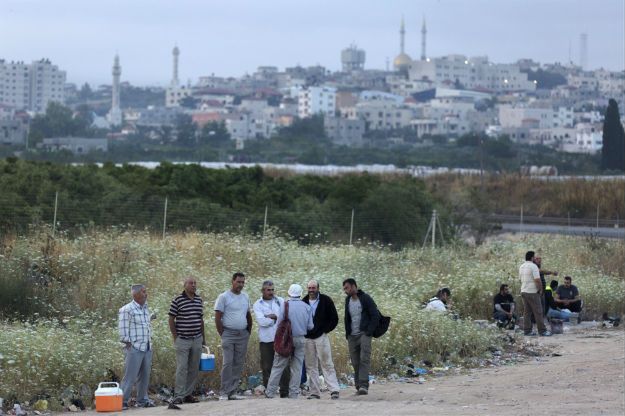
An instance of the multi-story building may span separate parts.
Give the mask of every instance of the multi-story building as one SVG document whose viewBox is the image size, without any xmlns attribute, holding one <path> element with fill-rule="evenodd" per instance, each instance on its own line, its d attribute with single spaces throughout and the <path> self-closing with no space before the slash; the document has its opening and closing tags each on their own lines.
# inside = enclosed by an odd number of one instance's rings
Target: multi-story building
<svg viewBox="0 0 625 416">
<path fill-rule="evenodd" d="M 365 121 L 360 119 L 348 119 L 340 117 L 325 116 L 324 119 L 324 129 L 326 134 L 335 144 L 344 145 L 351 147 L 361 147 L 363 143 L 363 135 L 365 131 Z"/>
<path fill-rule="evenodd" d="M 536 84 L 528 79 L 527 74 L 521 72 L 519 66 L 514 64 L 496 64 L 489 62 L 487 57 L 476 57 L 468 58 L 462 55 L 450 55 L 441 57 L 416 61 L 412 61 L 408 70 L 408 79 L 415 82 L 420 81 L 431 81 L 437 86 L 454 86 L 467 89 L 484 89 L 496 92 L 525 91 L 532 91 L 536 90 Z"/>
<path fill-rule="evenodd" d="M 298 100 L 298 116 L 301 118 L 307 118 L 318 114 L 334 116 L 336 109 L 336 89 L 332 87 L 314 87 L 312 86 L 299 91 Z"/>
<path fill-rule="evenodd" d="M 342 117 L 350 119 L 360 119 L 365 121 L 368 130 L 386 130 L 397 129 L 410 126 L 411 121 L 415 114 L 415 110 L 402 104 L 387 100 L 372 100 L 368 101 L 362 101 L 351 107 L 345 107 L 341 112 Z"/>
<path fill-rule="evenodd" d="M 65 103 L 65 91 L 66 73 L 46 59 L 27 64 L 20 62 L 7 62 L 0 59 L 0 103 L 9 105 L 18 110 L 26 110 L 38 113 L 43 113 L 50 102 Z"/>
</svg>

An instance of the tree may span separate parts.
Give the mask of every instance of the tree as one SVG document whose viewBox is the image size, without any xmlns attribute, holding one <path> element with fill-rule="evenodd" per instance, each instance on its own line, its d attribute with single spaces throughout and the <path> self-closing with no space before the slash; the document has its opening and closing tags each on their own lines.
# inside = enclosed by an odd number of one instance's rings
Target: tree
<svg viewBox="0 0 625 416">
<path fill-rule="evenodd" d="M 177 132 L 177 140 L 180 144 L 189 146 L 193 146 L 196 142 L 197 124 L 193 122 L 192 117 L 187 114 L 178 114 L 175 127 Z"/>
<path fill-rule="evenodd" d="M 606 111 L 603 127 L 603 146 L 602 151 L 601 166 L 603 170 L 612 170 L 621 171 L 625 170 L 625 133 L 620 120 L 618 105 L 614 99 L 610 99 L 608 107 Z"/>
<path fill-rule="evenodd" d="M 82 100 L 87 100 L 93 97 L 93 93 L 92 89 L 88 83 L 84 83 L 78 93 L 78 97 Z"/>
</svg>

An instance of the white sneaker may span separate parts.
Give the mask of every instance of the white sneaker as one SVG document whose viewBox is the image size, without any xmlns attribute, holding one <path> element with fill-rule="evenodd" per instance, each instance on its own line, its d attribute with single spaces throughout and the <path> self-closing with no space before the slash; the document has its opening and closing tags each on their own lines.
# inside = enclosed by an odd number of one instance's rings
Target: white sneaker
<svg viewBox="0 0 625 416">
<path fill-rule="evenodd" d="M 219 398 L 220 401 L 224 401 L 228 400 L 228 396 L 226 395 L 220 395 Z"/>
</svg>

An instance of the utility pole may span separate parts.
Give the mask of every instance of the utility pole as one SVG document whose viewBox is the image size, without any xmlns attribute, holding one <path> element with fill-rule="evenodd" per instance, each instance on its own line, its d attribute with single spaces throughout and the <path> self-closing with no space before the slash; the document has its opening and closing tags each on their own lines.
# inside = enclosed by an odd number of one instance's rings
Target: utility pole
<svg viewBox="0 0 625 416">
<path fill-rule="evenodd" d="M 435 234 L 436 236 L 436 227 L 437 215 L 437 211 L 435 210 L 433 210 L 432 217 L 432 240 L 431 238 L 432 249 L 436 248 L 435 247 L 436 239 Z"/>
<path fill-rule="evenodd" d="M 520 218 L 520 223 L 519 232 L 522 233 L 523 231 L 523 205 L 521 205 Z"/>
<path fill-rule="evenodd" d="M 265 208 L 264 218 L 263 227 L 263 232 L 262 236 L 264 239 L 267 226 L 268 209 L 268 205 L 266 205 Z"/>
</svg>

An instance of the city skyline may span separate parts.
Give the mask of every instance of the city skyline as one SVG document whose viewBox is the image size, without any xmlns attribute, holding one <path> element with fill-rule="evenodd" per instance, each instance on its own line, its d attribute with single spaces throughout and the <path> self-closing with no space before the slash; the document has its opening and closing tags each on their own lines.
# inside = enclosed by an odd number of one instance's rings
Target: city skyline
<svg viewBox="0 0 625 416">
<path fill-rule="evenodd" d="M 426 17 L 428 29 L 427 56 L 458 54 L 470 56 L 486 55 L 494 62 L 512 62 L 526 57 L 542 63 L 569 62 L 569 57 L 576 65 L 580 59 L 580 34 L 587 33 L 588 69 L 603 67 L 612 70 L 623 70 L 625 66 L 624 6 L 622 1 L 606 0 L 598 8 L 595 2 L 576 0 L 539 1 L 533 0 L 501 2 L 496 0 L 478 0 L 470 2 L 447 0 L 417 2 L 401 0 L 389 2 L 382 8 L 373 0 L 332 2 L 326 1 L 292 3 L 282 0 L 259 3 L 245 0 L 204 2 L 191 0 L 175 2 L 153 2 L 91 1 L 63 0 L 55 2 L 7 0 L 0 15 L 0 59 L 29 62 L 46 57 L 68 73 L 68 83 L 111 84 L 110 68 L 113 57 L 118 52 L 123 69 L 122 80 L 137 85 L 168 85 L 172 78 L 171 51 L 176 44 L 180 49 L 180 82 L 196 81 L 200 75 L 237 76 L 253 72 L 258 66 L 269 65 L 280 67 L 321 65 L 332 71 L 340 70 L 340 51 L 353 43 L 367 52 L 365 69 L 384 69 L 399 52 L 399 27 L 402 15 L 406 23 L 406 51 L 414 60 L 420 57 L 422 19 Z"/>
</svg>

